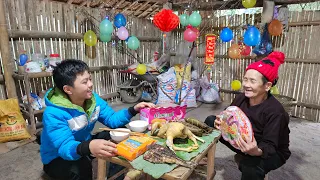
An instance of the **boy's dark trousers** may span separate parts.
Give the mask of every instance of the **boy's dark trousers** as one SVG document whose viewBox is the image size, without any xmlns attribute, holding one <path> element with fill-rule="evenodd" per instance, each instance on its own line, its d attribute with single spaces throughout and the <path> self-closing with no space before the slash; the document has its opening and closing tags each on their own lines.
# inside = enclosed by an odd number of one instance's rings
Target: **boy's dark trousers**
<svg viewBox="0 0 320 180">
<path fill-rule="evenodd" d="M 92 161 L 91 157 L 85 156 L 87 157 L 83 157 L 76 161 L 68 161 L 61 158 L 60 157 L 53 160 L 48 164 L 44 165 L 43 169 L 47 175 L 51 177 L 51 178 L 65 180 L 92 180 Z M 110 162 L 108 178 L 123 169 L 124 167 L 111 163 Z M 104 139 L 108 140 L 111 139 L 109 132 L 105 131 L 103 131 L 93 136 L 93 139 Z M 116 179 L 123 179 L 124 177 L 123 175 Z"/>
<path fill-rule="evenodd" d="M 239 169 L 242 173 L 242 175 L 241 180 L 263 180 L 266 174 L 272 170 L 279 169 L 277 168 L 281 167 L 285 162 L 286 161 L 277 154 L 275 154 L 270 157 L 266 159 L 259 157 L 252 156 L 246 155 L 239 150 L 234 148 L 230 143 L 226 141 L 222 138 L 218 140 L 227 146 L 227 147 L 238 154 L 241 154 L 244 158 L 240 160 L 239 165 Z M 208 116 L 205 121 L 206 124 L 211 127 L 214 127 L 214 121 L 217 117 L 212 115 L 213 116 Z"/>
</svg>

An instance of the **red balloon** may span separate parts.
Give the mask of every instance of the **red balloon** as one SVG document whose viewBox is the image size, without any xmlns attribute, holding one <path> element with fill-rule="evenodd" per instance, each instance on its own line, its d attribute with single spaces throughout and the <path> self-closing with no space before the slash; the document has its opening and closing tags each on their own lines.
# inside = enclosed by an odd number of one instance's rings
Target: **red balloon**
<svg viewBox="0 0 320 180">
<path fill-rule="evenodd" d="M 185 30 L 184 35 L 184 39 L 189 42 L 192 42 L 196 40 L 197 38 L 197 33 L 195 32 L 190 28 L 189 28 Z"/>
<path fill-rule="evenodd" d="M 175 14 L 174 14 L 172 10 L 166 9 L 164 9 L 162 10 L 156 14 L 155 15 L 153 21 L 154 25 L 160 29 L 161 31 L 165 32 L 169 32 L 176 28 L 179 24 L 180 22 L 179 17 Z"/>
<path fill-rule="evenodd" d="M 197 34 L 197 38 L 198 37 L 200 32 L 199 31 L 197 28 L 193 27 L 189 28 Z"/>
</svg>

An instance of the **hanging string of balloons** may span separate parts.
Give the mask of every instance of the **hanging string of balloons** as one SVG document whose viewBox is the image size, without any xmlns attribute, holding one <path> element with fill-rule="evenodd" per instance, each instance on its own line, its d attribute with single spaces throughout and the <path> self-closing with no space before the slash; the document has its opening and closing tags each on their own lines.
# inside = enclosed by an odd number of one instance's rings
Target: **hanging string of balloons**
<svg viewBox="0 0 320 180">
<path fill-rule="evenodd" d="M 101 21 L 99 26 L 100 32 L 100 41 L 105 42 L 110 42 L 112 38 L 112 35 L 114 31 L 114 25 L 117 29 L 116 34 L 119 39 L 121 40 L 125 40 L 127 45 L 129 49 L 136 50 L 140 47 L 140 43 L 139 39 L 135 36 L 129 36 L 129 33 L 125 26 L 126 26 L 127 22 L 127 21 L 124 15 L 120 13 L 119 13 L 115 15 L 113 23 L 109 20 L 109 17 L 107 17 Z M 84 43 L 88 46 L 95 46 L 97 43 L 97 36 L 92 30 L 88 30 L 84 35 Z"/>
</svg>

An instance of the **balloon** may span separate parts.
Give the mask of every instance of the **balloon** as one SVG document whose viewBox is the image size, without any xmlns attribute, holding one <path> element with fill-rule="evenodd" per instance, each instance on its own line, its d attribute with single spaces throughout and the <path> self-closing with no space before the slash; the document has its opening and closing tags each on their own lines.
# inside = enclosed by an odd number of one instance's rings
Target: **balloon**
<svg viewBox="0 0 320 180">
<path fill-rule="evenodd" d="M 198 29 L 194 27 L 189 28 L 196 33 L 197 37 L 201 34 L 200 33 Z"/>
<path fill-rule="evenodd" d="M 228 42 L 233 39 L 233 34 L 232 30 L 226 27 L 225 28 L 224 27 L 220 33 L 220 39 L 224 42 Z"/>
<path fill-rule="evenodd" d="M 260 42 L 261 38 L 260 31 L 254 26 L 249 26 L 245 33 L 244 34 L 244 43 L 249 46 L 255 46 Z"/>
<path fill-rule="evenodd" d="M 19 60 L 19 64 L 20 66 L 24 66 L 28 60 L 28 56 L 25 54 L 21 54 Z"/>
<path fill-rule="evenodd" d="M 279 91 L 277 87 L 276 86 L 272 86 L 274 87 L 271 87 L 270 92 L 271 94 L 278 95 L 279 93 Z"/>
<path fill-rule="evenodd" d="M 125 40 L 127 39 L 129 35 L 127 29 L 126 28 L 122 26 L 123 27 L 121 27 L 118 29 L 117 36 L 120 38 L 118 39 Z"/>
<path fill-rule="evenodd" d="M 241 85 L 242 86 L 240 81 L 238 80 L 233 80 L 231 84 L 231 88 L 235 91 L 237 91 L 241 89 Z"/>
<path fill-rule="evenodd" d="M 133 36 L 131 36 L 128 40 L 128 48 L 134 50 L 138 49 L 140 45 L 140 42 L 137 37 Z"/>
<path fill-rule="evenodd" d="M 251 8 L 255 6 L 256 4 L 256 0 L 242 0 L 242 5 L 246 8 Z"/>
<path fill-rule="evenodd" d="M 125 26 L 126 24 L 126 19 L 124 15 L 120 13 L 116 14 L 116 15 L 114 19 L 114 25 L 118 28 L 122 27 L 120 26 Z"/>
<path fill-rule="evenodd" d="M 184 26 L 188 25 L 189 23 L 189 19 L 188 21 L 189 18 L 187 14 L 183 14 L 179 16 L 180 22 L 181 25 Z"/>
<path fill-rule="evenodd" d="M 228 53 L 229 57 L 233 59 L 237 59 L 241 58 L 241 53 L 240 46 L 237 44 L 232 44 L 230 48 L 228 49 Z"/>
<path fill-rule="evenodd" d="M 194 12 L 190 15 L 189 19 L 189 23 L 193 26 L 195 27 L 201 24 L 202 19 L 199 13 L 198 12 Z"/>
<path fill-rule="evenodd" d="M 103 42 L 107 42 L 111 41 L 112 36 L 110 35 L 112 34 L 100 34 L 100 40 Z"/>
<path fill-rule="evenodd" d="M 197 38 L 197 33 L 192 30 L 191 28 L 187 28 L 184 32 L 184 39 L 189 42 L 192 42 L 196 40 Z"/>
<path fill-rule="evenodd" d="M 113 28 L 114 29 L 112 24 L 108 19 L 104 19 L 100 24 L 100 34 L 110 34 L 113 32 Z"/>
<path fill-rule="evenodd" d="M 139 75 L 143 75 L 147 72 L 147 68 L 145 64 L 139 64 L 136 69 L 136 70 Z"/>
<path fill-rule="evenodd" d="M 283 30 L 283 26 L 281 22 L 279 20 L 275 19 L 271 21 L 268 27 L 268 33 L 269 31 L 270 35 L 275 36 L 279 36 L 281 35 Z"/>
<path fill-rule="evenodd" d="M 87 31 L 84 35 L 84 41 L 86 45 L 91 46 L 95 46 L 97 42 L 97 37 L 95 33 L 91 30 Z"/>
</svg>

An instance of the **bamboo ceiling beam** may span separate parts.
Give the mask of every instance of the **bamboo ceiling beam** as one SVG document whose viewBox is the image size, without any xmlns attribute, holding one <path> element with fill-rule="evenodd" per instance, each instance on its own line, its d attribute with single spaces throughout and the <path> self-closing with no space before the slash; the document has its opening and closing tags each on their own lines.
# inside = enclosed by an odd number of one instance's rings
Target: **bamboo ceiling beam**
<svg viewBox="0 0 320 180">
<path fill-rule="evenodd" d="M 143 4 L 136 10 L 135 11 L 134 15 L 139 15 L 139 12 L 143 10 L 149 3 L 149 1 L 147 1 Z M 143 12 L 142 11 L 142 13 L 143 13 Z"/>
<path fill-rule="evenodd" d="M 144 14 L 150 10 L 151 9 L 151 13 L 155 12 L 156 14 L 158 8 L 153 11 L 152 10 L 154 7 L 159 6 L 157 5 L 159 4 L 155 3 L 147 9 L 138 16 L 139 18 L 143 16 L 143 14 Z M 145 15 L 145 17 L 146 17 L 146 16 Z"/>
<path fill-rule="evenodd" d="M 72 4 L 74 0 L 68 0 L 67 4 L 68 2 L 68 4 Z"/>
<path fill-rule="evenodd" d="M 17 96 L 15 82 L 12 75 L 15 73 L 13 71 L 15 62 L 14 62 L 12 57 L 11 56 L 8 31 L 7 26 L 5 11 L 5 0 L 0 0 L 0 50 L 2 59 L 2 63 L 4 72 L 5 83 L 7 95 L 8 95 L 8 98 L 16 98 Z"/>
<path fill-rule="evenodd" d="M 80 7 L 82 7 L 86 5 L 88 0 L 83 1 L 80 5 Z"/>
<path fill-rule="evenodd" d="M 119 5 L 125 2 L 125 0 L 123 0 L 119 1 L 115 6 L 112 7 L 116 9 L 117 9 Z"/>
<path fill-rule="evenodd" d="M 145 16 L 144 17 L 144 18 L 148 18 L 157 13 L 158 10 L 159 12 L 160 8 L 156 8 L 155 10 L 150 12 L 150 13 Z"/>
<path fill-rule="evenodd" d="M 126 13 L 127 9 L 128 10 L 138 3 L 138 0 L 135 1 L 128 6 L 124 9 L 123 9 L 121 13 Z"/>
</svg>

